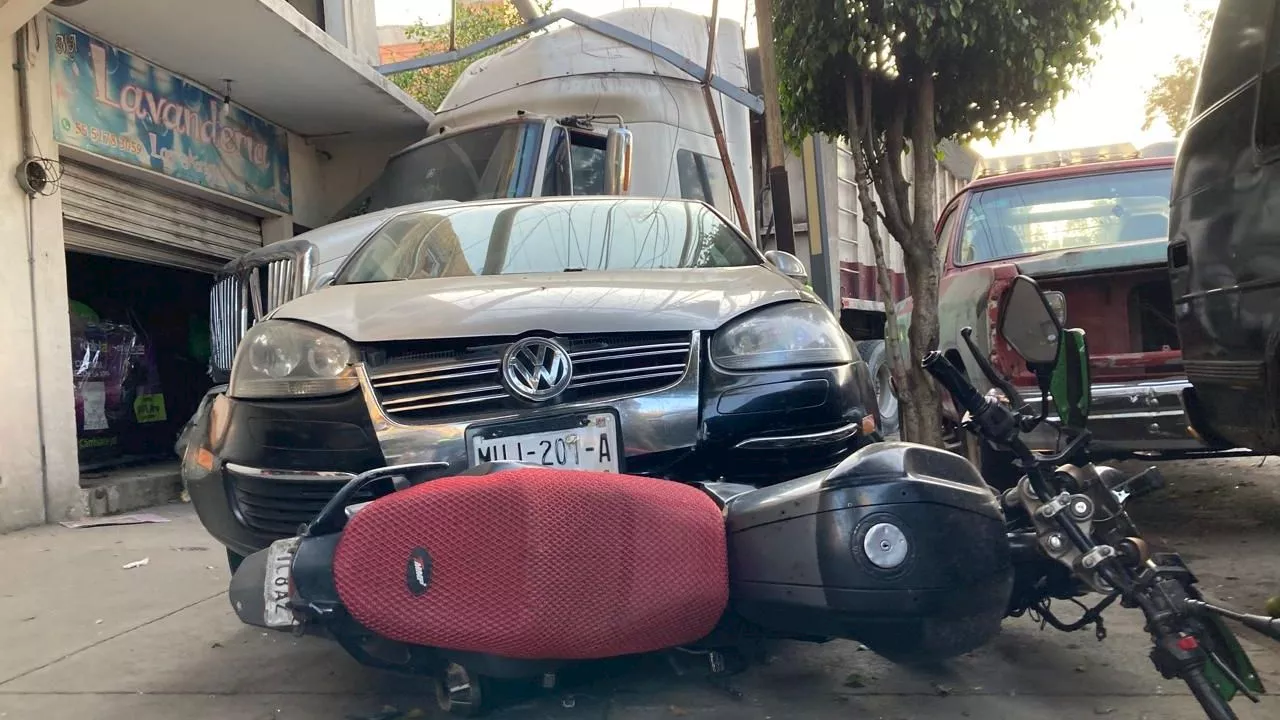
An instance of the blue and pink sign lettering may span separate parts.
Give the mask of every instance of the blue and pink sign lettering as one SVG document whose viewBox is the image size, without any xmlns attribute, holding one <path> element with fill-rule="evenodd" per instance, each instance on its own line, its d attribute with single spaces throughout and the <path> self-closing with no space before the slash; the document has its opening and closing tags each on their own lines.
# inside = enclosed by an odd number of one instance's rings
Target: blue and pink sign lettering
<svg viewBox="0 0 1280 720">
<path fill-rule="evenodd" d="M 55 136 L 59 143 L 141 167 L 287 213 L 292 211 L 287 131 L 233 104 L 224 106 L 222 97 L 52 17 L 49 26 Z"/>
</svg>

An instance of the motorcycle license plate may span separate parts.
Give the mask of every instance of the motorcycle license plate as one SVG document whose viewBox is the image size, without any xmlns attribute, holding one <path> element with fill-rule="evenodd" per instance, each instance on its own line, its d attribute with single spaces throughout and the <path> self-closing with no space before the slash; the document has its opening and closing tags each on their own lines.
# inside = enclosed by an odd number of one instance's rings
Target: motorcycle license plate
<svg viewBox="0 0 1280 720">
<path fill-rule="evenodd" d="M 296 621 L 292 610 L 289 606 L 290 591 L 289 587 L 292 563 L 301 539 L 295 537 L 273 542 L 268 549 L 264 585 L 264 621 L 268 628 L 287 628 L 293 626 Z"/>
</svg>

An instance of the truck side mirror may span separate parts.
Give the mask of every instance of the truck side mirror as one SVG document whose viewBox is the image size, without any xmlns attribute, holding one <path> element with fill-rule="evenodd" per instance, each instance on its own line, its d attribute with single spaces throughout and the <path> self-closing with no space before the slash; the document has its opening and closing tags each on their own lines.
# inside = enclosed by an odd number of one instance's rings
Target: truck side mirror
<svg viewBox="0 0 1280 720">
<path fill-rule="evenodd" d="M 605 191 L 607 195 L 627 195 L 630 190 L 633 143 L 633 136 L 631 131 L 624 127 L 615 127 L 608 131 L 606 143 L 605 160 Z"/>
</svg>

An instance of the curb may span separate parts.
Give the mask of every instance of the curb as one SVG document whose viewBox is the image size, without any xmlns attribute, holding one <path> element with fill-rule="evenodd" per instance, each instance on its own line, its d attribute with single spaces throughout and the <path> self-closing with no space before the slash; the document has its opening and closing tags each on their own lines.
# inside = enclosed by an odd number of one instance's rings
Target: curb
<svg viewBox="0 0 1280 720">
<path fill-rule="evenodd" d="M 81 495 L 89 517 L 102 517 L 167 504 L 180 499 L 183 488 L 180 466 L 175 464 L 115 473 L 96 482 L 93 486 L 81 489 Z"/>
</svg>

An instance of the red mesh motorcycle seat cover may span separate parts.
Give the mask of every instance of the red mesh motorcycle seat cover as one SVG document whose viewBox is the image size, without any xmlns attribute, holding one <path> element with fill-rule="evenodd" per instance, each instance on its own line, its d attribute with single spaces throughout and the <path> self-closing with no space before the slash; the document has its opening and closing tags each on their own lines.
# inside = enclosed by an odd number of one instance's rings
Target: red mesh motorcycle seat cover
<svg viewBox="0 0 1280 720">
<path fill-rule="evenodd" d="M 729 596 L 724 517 L 714 501 L 699 490 L 675 482 L 603 473 L 532 468 L 434 480 L 377 500 L 350 519 L 335 551 L 334 574 L 338 596 L 361 625 L 384 637 L 411 644 L 491 654 L 514 659 L 590 659 L 653 651 L 705 638 L 721 617 Z"/>
</svg>

